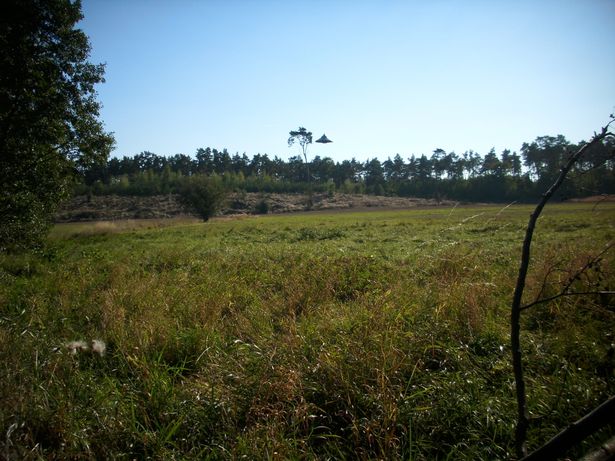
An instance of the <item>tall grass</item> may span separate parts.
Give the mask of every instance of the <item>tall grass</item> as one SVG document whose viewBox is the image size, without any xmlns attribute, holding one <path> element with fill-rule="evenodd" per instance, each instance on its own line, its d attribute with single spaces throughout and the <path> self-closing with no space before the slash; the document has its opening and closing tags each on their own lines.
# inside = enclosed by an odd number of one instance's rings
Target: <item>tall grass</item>
<svg viewBox="0 0 615 461">
<path fill-rule="evenodd" d="M 511 457 L 515 406 L 508 346 L 508 311 L 528 207 L 492 208 L 269 216 L 240 220 L 214 220 L 206 224 L 180 223 L 170 226 L 115 225 L 111 230 L 69 224 L 56 227 L 45 249 L 36 254 L 0 256 L 0 422 L 4 437 L 3 455 L 9 459 L 60 458 L 250 459 L 503 459 Z M 567 298 L 527 311 L 524 340 L 533 422 L 529 445 L 535 446 L 615 391 L 611 346 L 615 324 L 612 302 L 591 298 Z M 614 238 L 612 205 L 553 206 L 540 223 L 528 297 L 558 284 L 586 258 Z M 68 351 L 69 341 L 105 340 L 105 355 Z M 592 281 L 614 285 L 612 256 L 607 256 Z"/>
</svg>

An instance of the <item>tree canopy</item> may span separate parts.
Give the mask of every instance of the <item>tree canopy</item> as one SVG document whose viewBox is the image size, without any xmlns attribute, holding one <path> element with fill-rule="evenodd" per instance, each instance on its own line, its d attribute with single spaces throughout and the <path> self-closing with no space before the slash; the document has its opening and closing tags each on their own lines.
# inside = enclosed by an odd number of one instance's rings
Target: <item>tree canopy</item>
<svg viewBox="0 0 615 461">
<path fill-rule="evenodd" d="M 219 176 L 225 190 L 270 193 L 287 193 L 332 192 L 437 198 L 465 201 L 486 201 L 493 202 L 534 201 L 540 196 L 556 167 L 544 168 L 539 166 L 553 163 L 553 144 L 550 140 L 556 140 L 562 150 L 558 155 L 565 159 L 565 152 L 572 152 L 579 147 L 559 135 L 538 137 L 534 142 L 524 143 L 520 153 L 505 149 L 498 154 L 493 148 L 482 156 L 471 150 L 459 154 L 438 148 L 430 155 L 414 155 L 405 158 L 398 154 L 381 162 L 376 156 L 363 162 L 354 159 L 336 162 L 329 157 L 316 156 L 306 163 L 300 153 L 285 160 L 260 153 L 250 158 L 246 154 L 230 153 L 225 149 L 199 148 L 193 156 L 182 154 L 162 156 L 147 151 L 131 157 L 111 158 L 106 165 L 87 170 L 83 183 L 76 188 L 75 193 L 142 195 L 166 194 L 181 191 L 181 177 L 198 175 Z M 571 172 L 570 179 L 558 193 L 560 199 L 615 193 L 615 162 L 612 155 L 615 142 L 608 139 L 593 146 Z M 309 183 L 306 173 L 308 167 L 311 173 Z"/>
<path fill-rule="evenodd" d="M 103 82 L 104 65 L 88 63 L 90 48 L 88 37 L 75 26 L 82 19 L 81 2 L 68 0 L 5 0 L 0 18 L 0 148 L 0 215 L 2 219 L 0 234 L 0 249 L 30 245 L 43 235 L 59 202 L 70 193 L 72 180 L 83 171 L 105 162 L 114 143 L 113 135 L 106 132 L 99 118 L 100 103 L 96 99 L 95 84 Z"/>
<path fill-rule="evenodd" d="M 306 163 L 307 163 L 307 149 L 308 145 L 312 143 L 312 132 L 308 132 L 305 127 L 300 127 L 296 130 L 292 130 L 289 132 L 288 145 L 291 146 L 295 143 L 299 144 L 302 150 L 303 155 Z"/>
</svg>

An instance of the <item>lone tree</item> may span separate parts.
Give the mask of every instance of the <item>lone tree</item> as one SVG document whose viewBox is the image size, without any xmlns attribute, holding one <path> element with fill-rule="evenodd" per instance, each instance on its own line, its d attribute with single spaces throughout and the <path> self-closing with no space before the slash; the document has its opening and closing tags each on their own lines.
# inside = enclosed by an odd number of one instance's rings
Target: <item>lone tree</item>
<svg viewBox="0 0 615 461">
<path fill-rule="evenodd" d="M 308 145 L 312 143 L 312 132 L 308 132 L 304 127 L 300 127 L 295 131 L 290 131 L 289 134 L 288 143 L 289 147 L 296 143 L 300 145 L 305 162 L 307 171 L 308 189 L 309 196 L 308 203 L 308 207 L 312 207 L 312 197 L 311 178 L 309 168 L 309 164 L 307 158 L 307 153 Z"/>
<path fill-rule="evenodd" d="M 50 225 L 53 214 L 61 200 L 69 196 L 71 183 L 78 175 L 93 165 L 105 163 L 114 143 L 113 134 L 105 132 L 99 117 L 100 104 L 96 99 L 95 84 L 103 82 L 104 65 L 88 63 L 90 48 L 88 37 L 75 26 L 83 18 L 80 0 L 4 0 L 0 20 L 0 251 L 26 247 L 39 242 Z"/>
</svg>

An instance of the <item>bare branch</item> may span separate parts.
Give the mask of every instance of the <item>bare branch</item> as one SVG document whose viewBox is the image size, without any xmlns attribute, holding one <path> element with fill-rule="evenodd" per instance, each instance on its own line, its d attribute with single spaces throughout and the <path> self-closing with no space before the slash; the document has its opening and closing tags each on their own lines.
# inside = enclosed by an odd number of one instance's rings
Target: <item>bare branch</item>
<svg viewBox="0 0 615 461">
<path fill-rule="evenodd" d="M 594 257 L 589 260 L 586 264 L 571 277 L 566 285 L 562 291 L 563 292 L 567 292 L 574 282 L 576 280 L 594 266 L 598 264 L 602 261 L 603 256 L 613 247 L 613 243 L 609 243 L 604 250 Z"/>
<path fill-rule="evenodd" d="M 520 307 L 521 311 L 528 309 L 536 305 L 541 304 L 547 303 L 562 297 L 574 296 L 589 295 L 615 295 L 615 291 L 588 291 L 584 292 L 563 292 L 553 296 L 535 301 L 529 304 Z"/>
<path fill-rule="evenodd" d="M 554 271 L 555 265 L 551 266 L 545 277 L 540 291 L 533 302 L 522 306 L 519 309 L 523 311 L 533 306 L 551 301 L 565 296 L 588 295 L 597 294 L 599 295 L 614 294 L 615 292 L 605 291 L 596 291 L 574 292 L 569 291 L 573 283 L 577 280 L 590 269 L 601 262 L 604 255 L 613 247 L 614 243 L 609 243 L 601 252 L 587 261 L 580 269 L 570 276 L 568 281 L 561 291 L 556 295 L 545 298 L 541 298 L 545 288 L 548 276 Z"/>
<path fill-rule="evenodd" d="M 592 212 L 594 212 L 598 206 L 607 200 L 608 196 L 607 194 L 601 194 L 601 199 L 597 201 L 594 205 L 592 209 Z"/>
<path fill-rule="evenodd" d="M 544 275 L 540 290 L 539 291 L 536 295 L 534 302 L 540 300 L 547 286 L 549 277 L 551 274 L 557 271 L 561 271 L 563 270 L 558 267 L 559 262 L 556 262 L 550 266 L 546 272 L 546 274 Z"/>
<path fill-rule="evenodd" d="M 588 414 L 582 418 L 571 424 L 540 448 L 522 459 L 521 461 L 555 460 L 562 455 L 571 447 L 577 444 L 601 428 L 610 423 L 615 422 L 615 396 L 613 396 Z"/>
<path fill-rule="evenodd" d="M 524 290 L 529 266 L 532 240 L 536 223 L 544 207 L 563 182 L 569 172 L 580 157 L 591 147 L 600 142 L 609 135 L 608 127 L 615 121 L 613 118 L 602 130 L 600 134 L 595 134 L 591 141 L 587 143 L 570 156 L 565 164 L 561 169 L 559 176 L 549 189 L 545 192 L 529 219 L 523 244 L 521 260 L 511 308 L 511 346 L 513 367 L 516 387 L 517 411 L 517 423 L 515 431 L 515 442 L 517 457 L 523 457 L 527 454 L 526 443 L 527 431 L 529 424 L 526 405 L 525 383 L 523 375 L 523 369 L 520 339 L 520 327 L 521 303 Z"/>
</svg>

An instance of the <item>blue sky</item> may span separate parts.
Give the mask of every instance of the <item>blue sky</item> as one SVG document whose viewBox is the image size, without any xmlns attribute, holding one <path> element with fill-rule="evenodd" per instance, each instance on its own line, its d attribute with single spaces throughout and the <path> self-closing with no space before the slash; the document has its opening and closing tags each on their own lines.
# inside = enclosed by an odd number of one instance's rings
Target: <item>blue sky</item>
<svg viewBox="0 0 615 461">
<path fill-rule="evenodd" d="M 276 155 L 285 159 L 300 152 L 287 146 L 288 131 L 304 126 L 317 138 L 325 132 L 333 144 L 311 144 L 308 155 L 330 156 L 335 160 L 381 158 L 427 154 L 438 148 L 459 153 L 472 149 L 483 155 L 494 146 L 497 152 L 507 148 L 518 151 L 522 143 L 543 135 L 563 134 L 574 143 L 587 138 L 604 124 L 615 109 L 615 0 L 540 1 L 468 0 L 464 1 L 238 0 L 83 0 L 84 19 L 79 26 L 89 35 L 92 47 L 91 62 L 106 62 L 106 83 L 97 87 L 106 129 L 115 132 L 117 146 L 113 156 L 133 155 L 146 150 L 162 155 L 194 154 L 198 147 L 226 148 L 232 153 Z"/>
</svg>

